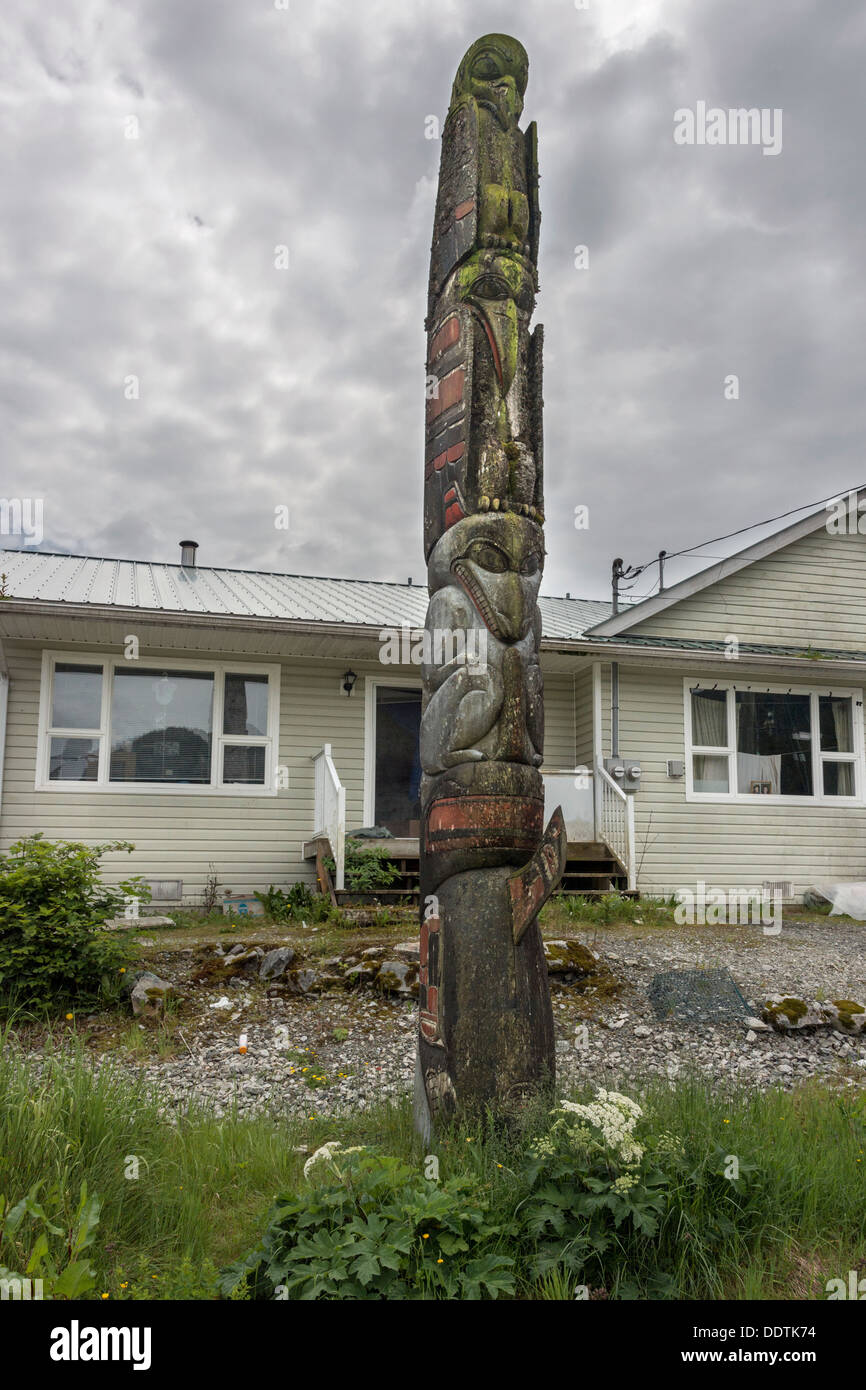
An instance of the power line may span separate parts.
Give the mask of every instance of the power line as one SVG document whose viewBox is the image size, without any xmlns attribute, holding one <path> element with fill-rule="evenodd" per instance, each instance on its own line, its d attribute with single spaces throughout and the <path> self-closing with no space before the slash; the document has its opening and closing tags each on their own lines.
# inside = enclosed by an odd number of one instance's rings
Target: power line
<svg viewBox="0 0 866 1390">
<path fill-rule="evenodd" d="M 685 548 L 678 552 L 666 552 L 665 560 L 692 553 L 709 545 L 715 544 L 796 514 L 798 511 L 813 509 L 852 493 L 858 493 L 866 484 L 862 484 L 854 488 L 849 488 L 843 493 L 838 490 L 829 496 L 812 503 L 803 505 L 759 522 L 738 529 L 725 535 Z M 650 565 L 658 563 L 658 557 L 640 568 L 645 569 Z"/>
<path fill-rule="evenodd" d="M 663 555 L 665 561 L 687 555 L 691 555 L 709 545 L 713 545 L 787 518 L 800 512 L 814 509 L 853 494 L 858 494 L 866 485 L 861 484 L 854 488 L 850 488 L 842 492 L 838 491 L 816 502 L 805 504 L 782 513 L 738 529 L 732 532 L 675 552 L 663 552 L 652 560 L 636 567 L 622 567 L 622 561 L 614 562 L 614 580 L 617 593 L 628 593 L 634 588 L 640 575 L 647 569 L 659 564 Z M 640 602 L 650 596 L 662 575 L 654 582 L 646 593 L 638 596 Z M 698 557 L 720 560 L 728 557 L 711 556 Z M 632 582 L 627 585 L 621 585 L 622 578 L 629 578 Z"/>
</svg>

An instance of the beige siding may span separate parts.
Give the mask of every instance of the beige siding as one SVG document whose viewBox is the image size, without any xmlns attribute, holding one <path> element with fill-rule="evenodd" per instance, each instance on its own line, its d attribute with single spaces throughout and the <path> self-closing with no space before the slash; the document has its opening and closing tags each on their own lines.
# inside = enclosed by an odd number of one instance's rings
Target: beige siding
<svg viewBox="0 0 866 1390">
<path fill-rule="evenodd" d="M 570 769 L 574 766 L 575 744 L 572 679 L 570 675 L 546 675 L 544 679 L 545 715 L 544 769 Z"/>
<path fill-rule="evenodd" d="M 723 641 L 732 633 L 742 642 L 765 642 L 854 651 L 866 650 L 866 597 L 863 590 L 866 571 L 866 536 L 857 534 L 830 535 L 823 528 L 754 563 L 629 629 L 629 634 L 696 638 Z"/>
<path fill-rule="evenodd" d="M 717 678 L 697 668 L 687 673 L 620 666 L 620 745 L 623 752 L 640 760 L 643 773 L 640 793 L 635 794 L 636 858 L 641 867 L 638 886 L 645 892 L 667 894 L 679 888 L 694 888 L 699 879 L 716 888 L 759 886 L 766 880 L 791 880 L 795 895 L 816 882 L 866 879 L 866 807 L 835 807 L 804 800 L 803 805 L 775 804 L 761 796 L 748 803 L 687 803 L 685 781 L 667 778 L 667 758 L 685 758 L 683 677 L 711 682 Z M 802 669 L 766 674 L 767 684 L 805 684 Z M 749 675 L 759 684 L 761 674 Z M 857 685 L 840 678 L 838 684 Z"/>
<path fill-rule="evenodd" d="M 281 664 L 279 762 L 288 768 L 289 786 L 273 797 L 196 793 L 189 796 L 156 792 L 35 791 L 35 782 L 42 645 L 5 642 L 10 674 L 10 691 L 0 837 L 0 849 L 39 830 L 48 838 L 78 839 L 91 843 L 120 839 L 133 841 L 135 853 L 106 859 L 106 878 L 113 882 L 133 872 L 148 878 L 182 878 L 188 902 L 200 896 L 212 862 L 222 886 L 244 893 L 314 877 L 312 866 L 302 859 L 302 846 L 314 830 L 314 775 L 312 757 L 329 741 L 336 769 L 346 789 L 347 828 L 364 824 L 364 784 L 365 676 L 417 682 L 418 671 L 353 660 L 359 679 L 350 699 L 340 690 L 346 659 L 285 659 Z M 573 766 L 574 732 L 571 676 L 547 676 L 546 760 L 550 766 Z M 196 659 L 220 659 L 222 652 L 196 652 Z M 178 655 L 177 651 L 152 651 L 147 657 Z"/>
<path fill-rule="evenodd" d="M 574 724 L 575 728 L 575 766 L 593 768 L 593 691 L 592 670 L 589 665 L 580 669 L 575 675 L 573 685 Z"/>
</svg>

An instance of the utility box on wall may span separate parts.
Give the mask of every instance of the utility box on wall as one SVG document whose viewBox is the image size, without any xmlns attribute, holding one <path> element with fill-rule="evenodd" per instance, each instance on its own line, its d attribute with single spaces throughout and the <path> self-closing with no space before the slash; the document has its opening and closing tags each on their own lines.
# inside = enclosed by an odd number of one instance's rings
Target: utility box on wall
<svg viewBox="0 0 866 1390">
<path fill-rule="evenodd" d="M 639 789 L 641 778 L 641 766 L 636 760 L 622 757 L 606 758 L 604 765 L 607 772 L 625 792 L 633 792 Z"/>
</svg>

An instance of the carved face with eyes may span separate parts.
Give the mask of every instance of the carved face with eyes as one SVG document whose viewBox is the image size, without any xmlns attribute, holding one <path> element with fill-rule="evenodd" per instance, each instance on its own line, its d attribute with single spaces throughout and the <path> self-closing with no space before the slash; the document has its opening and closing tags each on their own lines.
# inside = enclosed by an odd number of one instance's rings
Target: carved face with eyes
<svg viewBox="0 0 866 1390">
<path fill-rule="evenodd" d="M 510 36 L 491 33 L 479 39 L 469 48 L 461 63 L 455 80 L 452 102 L 462 97 L 471 96 L 481 105 L 492 112 L 503 129 L 517 124 L 523 109 L 523 100 L 528 78 L 528 57 L 522 45 Z"/>
<path fill-rule="evenodd" d="M 507 644 L 519 642 L 528 634 L 533 621 L 543 569 L 544 547 L 541 529 L 532 521 L 512 513 L 493 515 L 487 514 L 465 519 L 445 533 L 431 558 L 431 593 L 445 583 L 457 581 L 471 600 L 492 635 Z"/>
</svg>

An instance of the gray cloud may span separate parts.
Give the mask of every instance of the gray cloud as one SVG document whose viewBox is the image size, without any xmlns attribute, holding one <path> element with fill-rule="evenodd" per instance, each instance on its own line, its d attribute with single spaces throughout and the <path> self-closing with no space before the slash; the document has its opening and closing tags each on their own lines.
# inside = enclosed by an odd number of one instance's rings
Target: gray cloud
<svg viewBox="0 0 866 1390">
<path fill-rule="evenodd" d="M 425 116 L 444 115 L 456 64 L 471 40 L 492 27 L 517 34 L 531 53 L 527 117 L 539 121 L 543 216 L 539 318 L 546 325 L 547 592 L 606 597 L 613 554 L 639 563 L 861 481 L 864 218 L 860 149 L 866 20 L 856 0 L 765 0 L 760 7 L 743 0 L 606 0 L 580 12 L 565 0 L 428 4 L 426 0 L 289 0 L 289 11 L 258 3 L 83 0 L 72 12 L 6 4 L 0 173 L 8 200 L 0 236 L 2 492 L 45 497 L 46 547 L 171 561 L 183 534 L 200 540 L 199 562 L 350 576 L 423 580 L 420 522 L 426 272 L 440 147 L 425 137 Z M 772 159 L 753 147 L 677 147 L 672 138 L 674 110 L 696 104 L 783 108 L 783 153 Z M 274 506 L 290 506 L 290 533 L 273 528 Z M 590 506 L 590 531 L 574 531 L 574 506 Z M 727 374 L 740 376 L 740 400 L 723 399 Z M 588 245 L 590 269 L 574 269 L 574 247 Z M 275 268 L 275 247 L 286 245 L 289 269 Z M 124 398 L 127 377 L 138 377 L 139 399 Z M 671 579 L 695 569 L 695 561 L 671 564 Z"/>
</svg>

